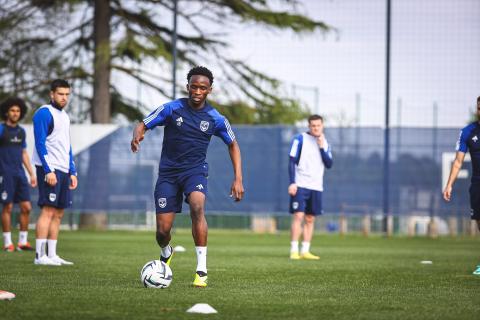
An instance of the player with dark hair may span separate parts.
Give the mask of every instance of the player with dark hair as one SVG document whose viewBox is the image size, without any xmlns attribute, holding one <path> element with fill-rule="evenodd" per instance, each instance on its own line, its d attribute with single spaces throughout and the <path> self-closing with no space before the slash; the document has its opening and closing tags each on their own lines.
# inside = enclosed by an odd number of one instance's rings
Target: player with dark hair
<svg viewBox="0 0 480 320">
<path fill-rule="evenodd" d="M 244 193 L 242 178 L 240 149 L 228 120 L 210 105 L 206 100 L 212 90 L 213 76 L 210 70 L 204 67 L 195 67 L 188 72 L 187 79 L 187 85 L 188 97 L 169 102 L 159 107 L 134 128 L 131 150 L 137 152 L 147 130 L 151 130 L 157 126 L 164 126 L 163 146 L 159 168 L 159 173 L 154 194 L 157 226 L 156 237 L 157 243 L 161 248 L 160 259 L 169 264 L 173 254 L 173 250 L 170 244 L 171 236 L 171 230 L 175 217 L 175 213 L 181 212 L 183 197 L 189 205 L 192 224 L 192 234 L 196 248 L 197 260 L 197 266 L 193 286 L 198 287 L 207 287 L 207 239 L 208 229 L 205 217 L 205 202 L 207 190 L 208 165 L 205 161 L 207 150 L 212 135 L 220 137 L 227 146 L 233 166 L 234 178 L 230 192 L 235 201 L 240 201 Z"/>
<path fill-rule="evenodd" d="M 322 214 L 322 193 L 324 189 L 323 183 L 323 179 L 325 168 L 330 169 L 333 163 L 331 149 L 323 133 L 324 126 L 322 117 L 318 115 L 313 115 L 308 118 L 308 124 L 309 131 L 295 136 L 292 142 L 289 156 L 289 174 L 290 184 L 288 188 L 288 192 L 290 196 L 290 213 L 293 214 L 291 228 L 291 242 L 290 259 L 296 260 L 300 259 L 315 260 L 320 258 L 310 252 L 310 245 L 314 230 L 315 216 Z M 303 230 L 303 240 L 300 253 L 299 255 L 298 242 Z"/>
<path fill-rule="evenodd" d="M 18 124 L 28 111 L 25 103 L 22 99 L 15 97 L 10 97 L 1 103 L 0 107 L 2 119 L 4 123 L 0 125 L 0 201 L 3 205 L 1 218 L 2 222 L 4 251 L 11 252 L 15 251 L 11 236 L 11 215 L 14 203 L 18 203 L 20 208 L 20 215 L 19 219 L 20 225 L 19 238 L 17 246 L 17 251 L 29 251 L 34 250 L 28 241 L 28 232 L 29 216 L 31 208 L 29 184 L 23 166 L 26 169 L 30 177 L 30 185 L 35 188 L 37 181 L 32 169 L 26 147 L 26 134 L 24 129 Z"/>
<path fill-rule="evenodd" d="M 37 110 L 33 118 L 35 145 L 33 156 L 33 161 L 36 166 L 37 175 L 39 180 L 39 195 L 38 204 L 41 208 L 41 212 L 37 222 L 36 231 L 36 257 L 33 264 L 56 266 L 74 264 L 59 257 L 56 252 L 59 229 L 64 213 L 64 209 L 71 205 L 71 191 L 77 187 L 77 181 L 76 172 L 70 140 L 70 119 L 64 109 L 67 105 L 70 93 L 70 86 L 68 82 L 62 79 L 55 79 L 50 86 L 50 103 L 42 106 Z M 48 244 L 48 254 L 46 250 Z"/>
<path fill-rule="evenodd" d="M 444 189 L 443 194 L 444 201 L 450 201 L 452 193 L 453 185 L 463 164 L 467 150 L 470 154 L 472 166 L 472 171 L 471 184 L 469 189 L 471 213 L 471 219 L 476 221 L 479 231 L 480 229 L 480 95 L 477 99 L 476 111 L 477 121 L 470 124 L 461 130 L 459 139 L 456 146 L 456 157 L 452 165 L 447 184 Z M 480 263 L 472 274 L 476 275 L 480 275 Z"/>
</svg>

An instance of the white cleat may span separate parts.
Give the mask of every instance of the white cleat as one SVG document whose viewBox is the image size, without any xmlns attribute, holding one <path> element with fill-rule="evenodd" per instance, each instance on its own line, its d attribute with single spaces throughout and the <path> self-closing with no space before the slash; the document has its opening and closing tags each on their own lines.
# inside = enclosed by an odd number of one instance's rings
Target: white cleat
<svg viewBox="0 0 480 320">
<path fill-rule="evenodd" d="M 44 255 L 37 259 L 36 257 L 34 260 L 34 264 L 37 265 L 42 265 L 55 266 L 59 266 L 62 264 L 60 263 L 55 261 L 49 258 L 48 256 Z"/>
<path fill-rule="evenodd" d="M 53 257 L 48 258 L 51 260 L 57 263 L 59 263 L 59 265 L 72 265 L 75 263 L 68 261 L 67 261 L 63 259 L 57 255 Z"/>
</svg>

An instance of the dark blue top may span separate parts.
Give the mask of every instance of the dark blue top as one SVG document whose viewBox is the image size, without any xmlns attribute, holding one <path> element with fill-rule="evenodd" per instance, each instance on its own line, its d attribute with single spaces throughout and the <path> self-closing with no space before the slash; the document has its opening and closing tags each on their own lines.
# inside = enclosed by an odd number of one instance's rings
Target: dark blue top
<svg viewBox="0 0 480 320">
<path fill-rule="evenodd" d="M 218 136 L 228 145 L 235 141 L 235 136 L 227 119 L 206 102 L 202 109 L 196 110 L 190 107 L 186 98 L 182 98 L 165 104 L 159 107 L 143 120 L 144 124 L 148 129 L 152 129 L 157 126 L 165 126 L 162 151 L 159 169 L 159 175 L 165 175 L 176 174 L 186 170 L 203 166 L 205 162 L 208 146 L 212 135 Z"/>
<path fill-rule="evenodd" d="M 475 122 L 470 124 L 461 130 L 459 139 L 457 143 L 456 150 L 465 153 L 469 150 L 472 164 L 472 182 L 475 181 L 480 182 L 480 124 L 477 122 Z"/>
<path fill-rule="evenodd" d="M 0 173 L 3 174 L 7 173 L 16 176 L 24 176 L 25 174 L 22 164 L 23 164 L 23 156 L 22 158 L 23 151 L 26 147 L 26 134 L 24 129 L 18 125 L 14 127 L 7 126 L 6 124 L 0 124 Z"/>
</svg>

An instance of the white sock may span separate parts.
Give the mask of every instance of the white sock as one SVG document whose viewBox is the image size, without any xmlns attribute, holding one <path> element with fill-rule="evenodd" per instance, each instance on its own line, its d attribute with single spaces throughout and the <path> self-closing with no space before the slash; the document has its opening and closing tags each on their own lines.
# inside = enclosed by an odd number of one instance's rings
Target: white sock
<svg viewBox="0 0 480 320">
<path fill-rule="evenodd" d="M 298 253 L 298 241 L 291 241 L 291 247 L 290 252 L 293 253 L 295 252 Z"/>
<path fill-rule="evenodd" d="M 36 239 L 36 257 L 37 259 L 45 255 L 46 253 L 46 249 L 47 239 Z"/>
<path fill-rule="evenodd" d="M 6 247 L 12 244 L 11 236 L 11 232 L 3 232 L 3 239 L 4 247 Z"/>
<path fill-rule="evenodd" d="M 18 243 L 21 245 L 26 245 L 28 241 L 28 231 L 20 231 L 19 234 L 19 239 Z"/>
<path fill-rule="evenodd" d="M 168 243 L 167 246 L 161 248 L 161 256 L 165 258 L 168 258 L 172 253 L 172 249 L 170 245 Z"/>
<path fill-rule="evenodd" d="M 47 240 L 48 246 L 48 257 L 51 258 L 55 257 L 57 254 L 56 255 L 57 240 L 53 240 L 49 239 Z"/>
<path fill-rule="evenodd" d="M 301 249 L 301 254 L 303 254 L 309 252 L 310 248 L 310 242 L 302 242 Z"/>
<path fill-rule="evenodd" d="M 207 247 L 196 246 L 195 249 L 196 249 L 197 259 L 197 266 L 196 271 L 199 271 L 207 273 L 207 268 L 206 264 L 207 256 Z"/>
</svg>

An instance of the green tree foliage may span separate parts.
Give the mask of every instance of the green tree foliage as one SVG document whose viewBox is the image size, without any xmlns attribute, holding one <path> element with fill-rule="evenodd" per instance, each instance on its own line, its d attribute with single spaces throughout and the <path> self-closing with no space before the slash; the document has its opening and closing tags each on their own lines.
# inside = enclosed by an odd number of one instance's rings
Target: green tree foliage
<svg viewBox="0 0 480 320">
<path fill-rule="evenodd" d="M 139 1 L 117 0 L 101 0 L 109 3 L 107 16 L 97 1 L 81 0 L 32 0 L 28 1 L 0 0 L 0 31 L 2 35 L 0 46 L 0 94 L 18 94 L 36 106 L 45 100 L 46 87 L 50 79 L 61 77 L 73 82 L 76 103 L 89 106 L 78 111 L 72 112 L 76 121 L 92 120 L 92 108 L 107 108 L 97 101 L 109 101 L 110 114 L 120 113 L 130 119 L 138 119 L 149 110 L 133 99 L 135 95 L 123 86 L 127 82 L 140 83 L 145 90 L 153 90 L 168 98 L 171 90 L 172 32 L 172 20 L 173 0 L 147 0 Z M 226 54 L 228 33 L 240 24 L 272 30 L 289 30 L 298 34 L 310 34 L 316 31 L 327 32 L 332 28 L 322 22 L 313 20 L 299 13 L 300 2 L 293 0 L 183 0 L 178 2 L 179 31 L 177 37 L 177 50 L 180 68 L 184 71 L 195 65 L 207 65 L 214 70 L 223 95 L 222 103 L 216 103 L 235 123 L 291 123 L 305 116 L 305 108 L 298 102 L 281 96 L 277 80 L 253 69 L 241 61 L 233 59 Z M 103 40 L 98 38 L 99 24 L 93 22 L 101 13 L 109 18 L 108 25 L 110 29 Z M 98 99 L 95 95 L 107 86 L 108 99 Z M 107 68 L 98 68 L 98 62 L 106 58 Z M 98 84 L 99 77 L 105 80 Z M 112 74 L 105 78 L 105 72 Z"/>
</svg>

